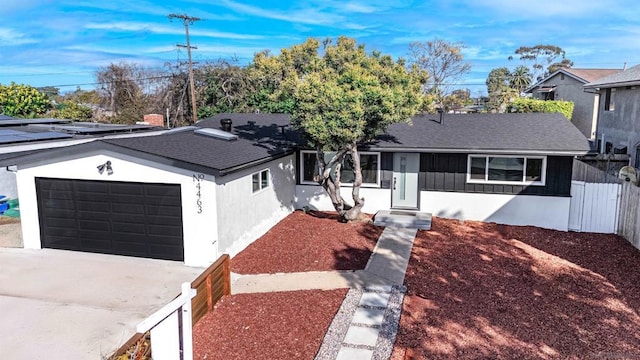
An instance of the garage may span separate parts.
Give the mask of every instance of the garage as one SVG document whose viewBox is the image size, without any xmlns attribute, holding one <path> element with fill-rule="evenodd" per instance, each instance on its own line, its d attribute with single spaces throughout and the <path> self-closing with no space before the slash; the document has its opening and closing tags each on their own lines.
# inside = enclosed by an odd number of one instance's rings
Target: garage
<svg viewBox="0 0 640 360">
<path fill-rule="evenodd" d="M 181 261 L 184 261 L 184 250 L 181 188 L 180 184 L 166 184 L 48 178 L 38 177 L 35 180 L 42 247 L 48 248 Z"/>
</svg>

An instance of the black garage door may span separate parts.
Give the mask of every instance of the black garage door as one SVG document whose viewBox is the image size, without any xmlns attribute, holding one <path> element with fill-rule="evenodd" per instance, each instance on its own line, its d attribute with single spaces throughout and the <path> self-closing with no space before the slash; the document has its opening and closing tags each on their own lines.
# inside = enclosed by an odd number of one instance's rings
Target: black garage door
<svg viewBox="0 0 640 360">
<path fill-rule="evenodd" d="M 184 260 L 180 185 L 77 180 L 42 178 L 36 178 L 36 185 L 42 246 L 48 248 L 71 250 L 172 260 Z"/>
</svg>

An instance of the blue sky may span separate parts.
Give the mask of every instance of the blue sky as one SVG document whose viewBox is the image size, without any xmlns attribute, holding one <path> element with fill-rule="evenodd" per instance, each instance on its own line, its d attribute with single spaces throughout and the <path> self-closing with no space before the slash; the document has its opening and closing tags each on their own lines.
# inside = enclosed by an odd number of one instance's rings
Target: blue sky
<svg viewBox="0 0 640 360">
<path fill-rule="evenodd" d="M 640 64 L 640 7 L 635 0 L 592 1 L 588 0 L 547 0 L 527 1 L 501 0 L 435 0 L 431 1 L 387 0 L 316 0 L 298 1 L 218 0 L 183 0 L 161 1 L 133 0 L 3 0 L 0 9 L 0 83 L 7 84 L 12 81 L 37 86 L 58 86 L 64 91 L 73 90 L 78 86 L 86 90 L 94 87 L 95 71 L 102 66 L 125 61 L 156 68 L 187 59 L 186 51 L 175 46 L 185 42 L 184 26 L 178 21 L 169 21 L 167 14 L 183 13 L 203 19 L 190 26 L 191 44 L 199 48 L 192 53 L 195 61 L 203 62 L 236 57 L 243 63 L 249 62 L 256 51 L 269 49 L 275 52 L 311 37 L 323 38 L 344 35 L 355 38 L 370 50 L 374 49 L 396 57 L 406 57 L 409 43 L 437 38 L 466 44 L 463 54 L 472 65 L 472 72 L 464 77 L 455 88 L 471 88 L 473 97 L 487 91 L 484 82 L 491 69 L 502 66 L 512 68 L 522 63 L 518 60 L 508 61 L 507 57 L 522 45 L 550 44 L 562 47 L 577 68 L 620 68 Z"/>
</svg>

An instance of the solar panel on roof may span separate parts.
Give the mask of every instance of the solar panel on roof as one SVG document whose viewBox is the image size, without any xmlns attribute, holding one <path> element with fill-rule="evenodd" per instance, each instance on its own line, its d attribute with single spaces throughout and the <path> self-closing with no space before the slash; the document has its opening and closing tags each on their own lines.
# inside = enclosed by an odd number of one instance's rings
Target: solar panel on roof
<svg viewBox="0 0 640 360">
<path fill-rule="evenodd" d="M 0 136 L 5 136 L 22 134 L 25 132 L 21 131 L 20 131 L 8 129 L 0 129 Z"/>
<path fill-rule="evenodd" d="M 75 125 L 68 125 L 56 126 L 52 128 L 59 131 L 64 131 L 70 133 L 81 135 L 95 134 L 104 133 L 117 133 L 130 132 L 134 130 L 149 129 L 153 128 L 152 126 L 144 125 L 136 125 L 98 124 L 94 126 L 80 126 L 76 122 Z"/>
<path fill-rule="evenodd" d="M 30 140 L 42 140 L 55 139 L 70 138 L 74 136 L 71 136 L 73 135 L 56 132 L 43 132 L 39 133 L 25 133 L 19 136 L 22 136 Z"/>
<path fill-rule="evenodd" d="M 0 144 L 5 144 L 10 143 L 21 142 L 25 141 L 23 137 L 16 135 L 3 135 L 5 136 L 0 136 Z"/>
<path fill-rule="evenodd" d="M 19 126 L 35 124 L 52 124 L 69 123 L 71 120 L 55 119 L 9 119 L 0 121 L 0 126 L 4 127 L 9 126 Z"/>
<path fill-rule="evenodd" d="M 40 132 L 36 133 L 30 132 L 26 132 L 14 130 L 0 130 L 0 144 L 17 143 L 22 142 L 26 142 L 38 140 L 45 140 L 56 139 L 71 138 L 73 135 L 56 132 Z"/>
</svg>

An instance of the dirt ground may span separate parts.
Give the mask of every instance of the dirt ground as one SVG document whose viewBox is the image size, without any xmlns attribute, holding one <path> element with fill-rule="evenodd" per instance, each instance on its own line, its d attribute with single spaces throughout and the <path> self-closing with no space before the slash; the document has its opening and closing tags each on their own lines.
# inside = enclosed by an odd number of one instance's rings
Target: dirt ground
<svg viewBox="0 0 640 360">
<path fill-rule="evenodd" d="M 339 223 L 337 213 L 313 211 L 307 214 L 301 211 L 296 211 L 284 219 L 231 260 L 231 268 L 233 272 L 244 274 L 315 271 L 346 270 L 357 270 L 364 269 L 378 239 L 384 228 L 361 222 L 353 223 Z"/>
<path fill-rule="evenodd" d="M 477 222 L 464 222 L 434 218 L 432 230 L 418 232 L 405 281 L 408 289 L 403 306 L 400 328 L 392 359 L 640 359 L 640 251 L 617 235 L 562 232 L 526 226 L 509 226 Z"/>
<path fill-rule="evenodd" d="M 216 305 L 214 310 L 202 318 L 194 327 L 194 359 L 225 359 L 229 360 L 268 359 L 272 360 L 313 359 L 323 341 L 324 336 L 333 318 L 337 312 L 348 289 L 326 291 L 304 291 L 245 294 L 226 296 Z"/>
</svg>

